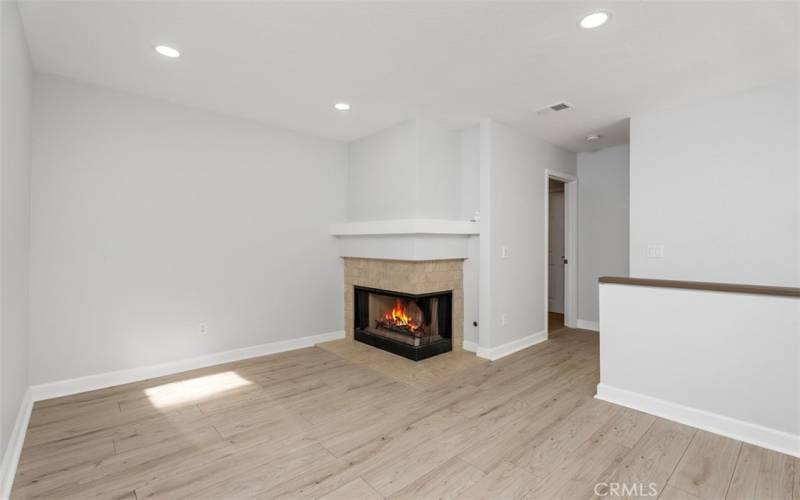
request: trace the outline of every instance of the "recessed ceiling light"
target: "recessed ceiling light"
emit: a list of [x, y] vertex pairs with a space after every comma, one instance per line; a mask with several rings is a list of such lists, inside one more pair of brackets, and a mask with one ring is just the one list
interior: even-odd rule
[[596, 28], [606, 23], [610, 17], [609, 13], [603, 11], [599, 11], [585, 16], [581, 20], [579, 24], [582, 28], [587, 29], [591, 29]]
[[349, 103], [343, 102], [339, 102], [334, 105], [334, 109], [341, 111], [346, 111], [350, 110], [351, 106]]
[[162, 55], [166, 57], [173, 58], [177, 58], [181, 55], [179, 51], [171, 47], [163, 45], [159, 45], [155, 47], [155, 51]]
[[591, 142], [595, 142], [601, 139], [602, 137], [602, 135], [598, 134], [592, 134], [587, 136], [586, 137], [586, 141]]

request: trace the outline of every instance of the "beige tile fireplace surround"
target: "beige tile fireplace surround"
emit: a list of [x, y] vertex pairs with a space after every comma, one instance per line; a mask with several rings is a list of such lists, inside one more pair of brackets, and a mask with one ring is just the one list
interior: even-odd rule
[[464, 326], [463, 297], [463, 259], [457, 259], [422, 261], [409, 261], [344, 257], [344, 303], [345, 331], [348, 339], [352, 339], [354, 326], [354, 285], [413, 294], [429, 293], [452, 290], [452, 342], [453, 350], [462, 350]]

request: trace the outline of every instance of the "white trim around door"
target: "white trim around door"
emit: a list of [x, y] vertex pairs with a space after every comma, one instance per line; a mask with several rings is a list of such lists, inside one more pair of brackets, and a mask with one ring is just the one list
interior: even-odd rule
[[[577, 197], [578, 181], [576, 176], [554, 170], [546, 169], [544, 183], [544, 257], [543, 261], [544, 271], [544, 311], [548, 312], [548, 266], [549, 232], [549, 179], [554, 179], [565, 183], [564, 195], [565, 201], [565, 254], [566, 258], [564, 288], [564, 318], [565, 326], [577, 328], [577, 273]], [[545, 314], [545, 330], [549, 335], [548, 326], [548, 315]]]

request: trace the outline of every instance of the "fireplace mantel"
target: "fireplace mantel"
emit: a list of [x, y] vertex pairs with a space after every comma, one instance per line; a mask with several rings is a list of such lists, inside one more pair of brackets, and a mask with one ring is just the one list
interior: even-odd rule
[[394, 220], [387, 220], [351, 222], [332, 224], [330, 230], [332, 235], [337, 236], [395, 235], [459, 235], [463, 236], [478, 235], [480, 231], [480, 223], [476, 222], [456, 220], [428, 219], [398, 219]]
[[340, 256], [346, 257], [419, 261], [450, 259], [464, 259], [468, 257], [468, 242], [470, 238], [478, 236], [480, 232], [480, 224], [476, 222], [452, 220], [424, 219], [399, 219], [395, 220], [352, 222], [331, 225], [330, 232], [339, 240]]

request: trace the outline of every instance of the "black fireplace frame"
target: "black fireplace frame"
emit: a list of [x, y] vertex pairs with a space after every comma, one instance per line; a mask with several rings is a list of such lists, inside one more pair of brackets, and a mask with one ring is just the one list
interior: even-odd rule
[[[414, 361], [420, 361], [452, 350], [452, 290], [420, 294], [411, 294], [388, 290], [358, 286], [354, 286], [354, 315], [353, 327], [355, 340], [407, 358]], [[369, 305], [367, 299], [369, 293], [375, 293], [414, 300], [435, 297], [439, 299], [439, 315], [445, 314], [446, 318], [439, 324], [440, 328], [439, 335], [443, 338], [429, 344], [418, 346], [414, 346], [388, 338], [371, 334], [359, 328], [361, 318], [367, 317]]]

